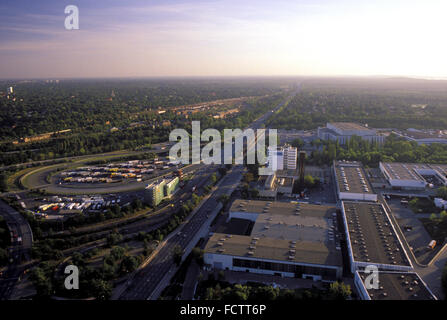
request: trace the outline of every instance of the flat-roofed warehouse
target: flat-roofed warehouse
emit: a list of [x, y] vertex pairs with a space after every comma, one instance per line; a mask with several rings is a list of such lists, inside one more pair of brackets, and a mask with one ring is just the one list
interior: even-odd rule
[[249, 235], [230, 235], [222, 233], [217, 233], [212, 236], [205, 247], [204, 258], [206, 265], [218, 269], [226, 269], [236, 271], [247, 271], [256, 273], [278, 275], [288, 277], [311, 278], [315, 280], [334, 281], [342, 277], [342, 261], [339, 238], [337, 232], [335, 207], [295, 203], [259, 201], [249, 200], [235, 200], [230, 209], [229, 219], [247, 219], [255, 222]]
[[367, 178], [363, 166], [358, 162], [338, 161], [334, 161], [333, 166], [333, 173], [336, 183], [337, 195], [340, 200], [354, 200], [373, 201], [377, 201], [377, 194], [373, 193], [372, 187]]
[[342, 201], [342, 212], [348, 246], [348, 253], [350, 260], [352, 273], [369, 265], [376, 265], [380, 270], [408, 271], [412, 270], [412, 265], [405, 251], [390, 219], [382, 204], [378, 203], [358, 202], [354, 202]]
[[419, 190], [425, 189], [429, 183], [425, 180], [423, 176], [435, 176], [442, 184], [447, 185], [447, 165], [443, 164], [406, 163], [392, 162], [380, 162], [379, 167], [382, 173], [392, 188], [400, 189]]
[[360, 296], [364, 300], [437, 300], [437, 298], [417, 274], [412, 272], [389, 272], [379, 271], [377, 275], [378, 277], [378, 286], [375, 288], [371, 288], [367, 289], [365, 283], [370, 283], [368, 278], [371, 274], [356, 271], [355, 276], [355, 286]]
[[378, 134], [376, 130], [367, 126], [358, 123], [346, 122], [333, 122], [331, 123], [327, 123], [326, 127], [317, 127], [317, 133], [318, 137], [323, 140], [332, 140], [337, 141], [341, 144], [346, 144], [353, 136], [357, 136], [364, 140], [376, 143], [384, 143], [384, 136]]

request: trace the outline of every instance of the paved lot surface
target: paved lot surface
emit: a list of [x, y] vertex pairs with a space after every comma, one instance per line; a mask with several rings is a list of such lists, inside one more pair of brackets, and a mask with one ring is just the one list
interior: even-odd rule
[[[404, 234], [408, 242], [413, 248], [413, 252], [419, 261], [424, 264], [428, 263], [433, 255], [431, 250], [427, 249], [428, 243], [432, 240], [419, 218], [425, 218], [425, 214], [415, 214], [411, 209], [400, 204], [400, 198], [386, 200], [398, 222], [400, 227]], [[412, 227], [412, 230], [408, 231], [404, 229], [408, 226]]]
[[[410, 254], [409, 256], [411, 260], [415, 271], [422, 279], [426, 283], [430, 289], [440, 300], [444, 299], [444, 293], [441, 286], [442, 271], [447, 261], [447, 250], [444, 250], [437, 258], [435, 262], [428, 266], [420, 265], [414, 261], [413, 256]], [[408, 222], [416, 222], [417, 218], [420, 214], [415, 215], [410, 209], [402, 210], [402, 206], [400, 206], [400, 202], [396, 203], [393, 199], [388, 200], [389, 206], [396, 220], [400, 219], [404, 220], [408, 218]], [[405, 235], [404, 247], [409, 250], [406, 243], [411, 245], [408, 239], [412, 239], [412, 235], [408, 235], [406, 231], [403, 231]], [[423, 237], [418, 239], [421, 244], [424, 239], [424, 237], [415, 232], [414, 238]], [[425, 230], [425, 229], [420, 232], [423, 234]], [[399, 226], [402, 223], [398, 222]]]
[[331, 174], [329, 172], [325, 177], [325, 183], [321, 184], [321, 186], [315, 189], [309, 190], [308, 195], [307, 193], [308, 200], [307, 199], [304, 201], [309, 201], [311, 203], [319, 202], [324, 203], [336, 203], [336, 196], [334, 191], [335, 189], [334, 182]]

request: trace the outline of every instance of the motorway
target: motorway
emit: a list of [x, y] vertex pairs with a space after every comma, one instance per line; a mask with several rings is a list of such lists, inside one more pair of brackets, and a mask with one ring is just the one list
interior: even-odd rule
[[[174, 234], [167, 239], [162, 247], [150, 262], [136, 273], [135, 277], [130, 280], [126, 289], [119, 295], [118, 299], [123, 300], [140, 300], [153, 299], [152, 295], [159, 285], [164, 275], [171, 272], [174, 262], [174, 250], [178, 245], [183, 251], [187, 247], [206, 221], [210, 218], [209, 213], [218, 206], [220, 196], [224, 194], [230, 194], [235, 190], [238, 185], [244, 170], [243, 165], [237, 165], [225, 176], [218, 187], [195, 213], [195, 214], [182, 224], [181, 230], [176, 230]], [[257, 119], [251, 124], [250, 128], [255, 129], [260, 128], [263, 123], [297, 93], [300, 87], [299, 87], [282, 102], [272, 110]], [[254, 148], [254, 143], [247, 148]], [[214, 166], [205, 166], [205, 168], [211, 168]]]
[[[8, 229], [15, 235], [9, 250], [9, 255], [12, 260], [12, 262], [8, 265], [6, 270], [0, 278], [0, 300], [7, 300], [11, 295], [15, 285], [20, 276], [23, 271], [24, 267], [20, 262], [30, 260], [30, 252], [32, 245], [33, 237], [31, 229], [28, 223], [22, 215], [2, 200], [0, 200], [0, 214], [5, 220], [8, 226]], [[22, 242], [20, 243], [16, 240], [20, 237], [22, 238]]]
[[174, 263], [173, 254], [174, 256], [174, 250], [178, 245], [183, 251], [197, 233], [204, 222], [209, 218], [209, 214], [218, 204], [220, 195], [227, 193], [237, 187], [242, 174], [243, 166], [237, 166], [224, 177], [218, 189], [212, 194], [192, 217], [184, 223], [180, 231], [166, 241], [164, 245], [150, 263], [137, 274], [131, 283], [118, 299], [125, 300], [139, 300], [148, 299], [156, 288], [162, 276], [169, 272]]

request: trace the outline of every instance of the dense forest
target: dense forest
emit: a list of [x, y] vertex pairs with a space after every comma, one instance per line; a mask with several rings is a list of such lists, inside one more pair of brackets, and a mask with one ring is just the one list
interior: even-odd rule
[[365, 123], [374, 128], [396, 128], [400, 129], [415, 128], [422, 128], [445, 129], [447, 125], [447, 81], [435, 81], [408, 79], [383, 79], [379, 80], [353, 79], [343, 79], [333, 80], [316, 79], [305, 81], [302, 86], [302, 91], [291, 101], [287, 107], [270, 119], [268, 126], [274, 128], [297, 129], [314, 129], [331, 121], [349, 121]]
[[[42, 160], [62, 157], [136, 148], [167, 140], [170, 131], [176, 127], [187, 128], [192, 120], [200, 120], [203, 128], [211, 127], [220, 129], [245, 126], [282, 99], [291, 80], [253, 79], [214, 79], [117, 80], [66, 80], [58, 82], [32, 81], [14, 83], [14, 96], [7, 97], [4, 93], [0, 98], [0, 166], [26, 162], [32, 160]], [[170, 107], [236, 97], [248, 97], [237, 116], [220, 119], [215, 119], [208, 113], [196, 113], [191, 118], [181, 117], [170, 111]], [[14, 144], [13, 141], [25, 137], [69, 128], [70, 132], [53, 135], [50, 139], [25, 143]], [[166, 119], [172, 123], [168, 126], [161, 125]], [[4, 88], [12, 83], [2, 82]], [[162, 114], [157, 113], [162, 109], [167, 111]]]

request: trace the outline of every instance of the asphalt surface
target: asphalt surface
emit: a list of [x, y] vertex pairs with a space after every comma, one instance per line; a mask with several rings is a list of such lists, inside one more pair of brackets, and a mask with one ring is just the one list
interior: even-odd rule
[[[18, 236], [13, 241], [9, 250], [9, 257], [13, 260], [7, 267], [0, 279], [0, 300], [7, 300], [11, 295], [15, 285], [23, 271], [25, 267], [20, 263], [30, 260], [30, 252], [33, 239], [32, 232], [28, 223], [21, 215], [21, 214], [2, 200], [0, 200], [0, 214], [6, 221], [9, 230]], [[16, 239], [21, 237], [23, 242], [19, 243]]]

